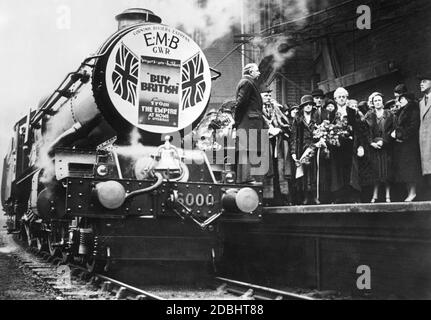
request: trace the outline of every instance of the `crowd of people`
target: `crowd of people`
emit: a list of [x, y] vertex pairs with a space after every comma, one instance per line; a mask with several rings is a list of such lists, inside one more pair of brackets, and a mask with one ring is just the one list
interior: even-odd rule
[[[249, 64], [244, 69], [244, 75], [237, 89], [235, 124], [236, 128], [265, 130], [270, 147], [271, 172], [263, 177], [251, 177], [250, 172], [250, 164], [243, 162], [237, 168], [237, 183], [262, 182], [272, 185], [274, 199], [278, 200], [278, 204], [288, 204], [301, 205], [328, 203], [357, 203], [365, 201], [372, 203], [400, 201], [411, 202], [417, 200], [417, 187], [420, 180], [431, 185], [431, 75], [420, 76], [418, 80], [423, 96], [419, 99], [409, 92], [404, 84], [397, 85], [394, 89], [394, 96], [387, 99], [379, 92], [372, 93], [367, 101], [358, 102], [350, 97], [347, 89], [339, 88], [330, 96], [319, 89], [302, 97], [299, 104], [290, 106], [278, 104], [271, 96], [271, 90], [259, 91], [256, 83], [260, 74], [256, 64]], [[394, 185], [403, 185], [404, 191], [401, 199], [393, 196]], [[369, 198], [364, 200], [364, 189], [371, 190]]]

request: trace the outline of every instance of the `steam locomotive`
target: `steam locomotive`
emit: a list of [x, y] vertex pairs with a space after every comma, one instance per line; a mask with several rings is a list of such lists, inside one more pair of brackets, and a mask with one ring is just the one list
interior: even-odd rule
[[120, 29], [102, 44], [97, 53], [84, 60], [76, 71], [69, 73], [54, 92], [15, 124], [10, 146], [4, 161], [1, 191], [3, 208], [7, 216], [7, 229], [9, 233], [16, 233], [28, 244], [66, 261], [73, 259], [85, 265], [91, 270], [106, 270], [117, 261], [217, 261], [223, 250], [220, 223], [225, 220], [236, 220], [240, 222], [259, 221], [262, 210], [262, 187], [236, 185], [232, 180], [222, 181], [215, 176], [206, 153], [184, 145], [186, 128], [194, 125], [202, 119], [210, 100], [211, 84], [216, 79], [201, 48], [185, 33], [161, 23], [161, 19], [151, 11], [143, 9], [129, 9], [116, 17]]

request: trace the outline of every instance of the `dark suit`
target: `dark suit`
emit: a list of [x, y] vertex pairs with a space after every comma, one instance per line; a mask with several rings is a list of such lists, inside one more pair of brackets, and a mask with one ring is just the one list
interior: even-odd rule
[[410, 102], [396, 113], [395, 129], [397, 141], [394, 144], [394, 166], [395, 182], [414, 183], [418, 182], [422, 174], [421, 167], [421, 156], [419, 142], [420, 112], [417, 102]]
[[[252, 166], [249, 161], [246, 161], [244, 151], [254, 152], [259, 154], [262, 152], [261, 141], [265, 142], [266, 150], [269, 145], [269, 140], [266, 132], [262, 132], [261, 130], [268, 127], [267, 126], [263, 118], [263, 110], [262, 112], [263, 103], [256, 81], [249, 76], [244, 76], [240, 81], [237, 87], [236, 95], [235, 126], [237, 129], [237, 151], [240, 151], [240, 162], [237, 168], [237, 179], [238, 183], [250, 181], [251, 180], [262, 181], [264, 177], [252, 177], [250, 174], [250, 170]], [[246, 140], [244, 135], [248, 138]], [[252, 131], [249, 129], [255, 129]]]
[[267, 127], [263, 118], [263, 102], [257, 85], [255, 80], [248, 76], [244, 76], [240, 81], [237, 87], [236, 100], [235, 123], [237, 129], [263, 129]]

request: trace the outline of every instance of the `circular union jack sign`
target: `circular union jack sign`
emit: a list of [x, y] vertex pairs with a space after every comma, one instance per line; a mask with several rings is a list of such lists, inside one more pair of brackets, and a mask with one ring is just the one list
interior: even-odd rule
[[209, 100], [211, 89], [211, 74], [207, 60], [200, 47], [188, 36], [179, 30], [160, 24], [148, 24], [135, 29], [124, 36], [116, 45], [109, 56], [106, 73], [106, 80], [109, 96], [114, 106], [122, 117], [135, 126], [144, 131], [163, 134], [181, 130], [189, 126], [204, 112]]

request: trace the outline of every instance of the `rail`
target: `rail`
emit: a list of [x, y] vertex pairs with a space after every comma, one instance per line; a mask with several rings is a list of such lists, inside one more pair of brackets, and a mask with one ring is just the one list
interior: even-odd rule
[[79, 269], [79, 270], [92, 276], [92, 283], [97, 284], [103, 280], [102, 286], [102, 290], [116, 293], [117, 299], [122, 299], [133, 298], [137, 300], [166, 300], [163, 298], [145, 291], [127, 284], [106, 276], [98, 274], [90, 274], [88, 270], [80, 266], [70, 265], [71, 268]]
[[229, 279], [218, 277], [217, 276], [216, 280], [221, 283], [220, 289], [227, 291], [227, 292], [245, 297], [253, 298], [256, 300], [317, 300], [307, 296], [289, 292], [274, 289], [257, 285], [252, 284]]
[[[53, 267], [58, 266], [65, 265], [70, 268], [72, 277], [77, 278], [86, 282], [101, 290], [103, 292], [111, 295], [115, 295], [115, 299], [120, 300], [165, 300], [165, 299], [151, 293], [114, 279], [97, 273], [92, 273], [85, 268], [81, 266], [70, 263], [64, 264], [62, 258], [55, 258], [46, 252], [41, 252], [36, 248], [30, 247], [26, 250], [37, 257], [42, 258], [44, 262]], [[43, 272], [47, 267], [36, 262], [35, 270], [39, 269]], [[35, 262], [29, 260], [29, 263], [35, 263]], [[79, 291], [81, 288], [75, 288]], [[71, 288], [67, 288], [69, 292]]]

